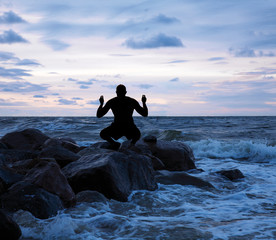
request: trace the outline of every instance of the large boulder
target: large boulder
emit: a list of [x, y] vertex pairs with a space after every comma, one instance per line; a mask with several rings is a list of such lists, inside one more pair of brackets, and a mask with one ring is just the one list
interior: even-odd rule
[[48, 218], [57, 214], [59, 210], [63, 209], [63, 205], [62, 202], [58, 196], [47, 191], [31, 183], [21, 181], [16, 184], [12, 185], [8, 190], [8, 192], [4, 193], [0, 198], [2, 207], [10, 211], [17, 211], [21, 209], [27, 211], [31, 212], [36, 218], [44, 219]]
[[40, 148], [43, 144], [49, 137], [41, 132], [41, 131], [37, 129], [30, 128], [22, 131], [17, 131], [9, 133], [2, 137], [1, 142], [5, 144], [8, 148], [22, 150], [35, 150]]
[[34, 168], [29, 171], [24, 180], [32, 183], [46, 190], [51, 193], [53, 193], [59, 196], [63, 202], [65, 207], [69, 207], [74, 205], [76, 201], [75, 195], [72, 189], [63, 173], [61, 172], [60, 168], [57, 163], [50, 161], [50, 162], [45, 160], [38, 163]]
[[9, 187], [17, 182], [21, 181], [23, 178], [24, 177], [20, 174], [15, 173], [13, 170], [8, 168], [9, 167], [4, 166], [0, 166], [0, 194], [4, 193]]
[[41, 158], [54, 158], [60, 166], [61, 167], [63, 167], [70, 163], [75, 161], [80, 158], [80, 155], [77, 154], [67, 149], [60, 145], [50, 145], [44, 148], [43, 148], [39, 156]]
[[39, 151], [22, 150], [14, 149], [0, 149], [0, 153], [2, 157], [6, 163], [11, 163], [22, 160], [30, 159], [38, 157], [39, 153]]
[[113, 152], [99, 154], [87, 155], [74, 162], [69, 164], [62, 169], [70, 184], [75, 192], [76, 193], [86, 190], [94, 190], [99, 192], [106, 196], [107, 198], [122, 201], [127, 201], [127, 199], [132, 190], [138, 190], [142, 189], [149, 190], [155, 190], [157, 186], [154, 175], [154, 171], [152, 167], [151, 159], [145, 156], [139, 155], [134, 152], [126, 154], [126, 153], [117, 152], [113, 151]]
[[160, 140], [152, 141], [154, 140], [153, 136], [151, 140], [148, 136], [145, 140], [139, 140], [135, 146], [139, 149], [141, 149], [141, 152], [150, 151], [152, 155], [156, 157], [161, 160], [164, 165], [164, 169], [171, 171], [184, 171], [196, 168], [194, 161], [195, 160], [192, 149], [184, 143], [175, 141], [170, 141]]
[[81, 147], [76, 144], [73, 139], [67, 138], [51, 138], [47, 140], [46, 140], [43, 145], [43, 148], [51, 146], [59, 146], [64, 148], [72, 152], [77, 153], [80, 151]]
[[2, 210], [0, 208], [0, 227], [1, 239], [15, 240], [19, 239], [22, 234], [21, 230], [17, 223], [8, 215]]
[[183, 185], [192, 185], [201, 188], [214, 188], [214, 186], [208, 182], [201, 179], [197, 177], [192, 176], [184, 172], [178, 171], [172, 171], [162, 170], [160, 171], [156, 171], [156, 178], [157, 182], [167, 185], [172, 185], [176, 184]]

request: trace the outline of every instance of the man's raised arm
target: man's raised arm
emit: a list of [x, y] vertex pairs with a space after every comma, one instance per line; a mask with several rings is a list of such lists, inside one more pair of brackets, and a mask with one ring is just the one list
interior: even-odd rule
[[100, 106], [98, 108], [97, 113], [97, 117], [99, 118], [103, 117], [109, 110], [111, 108], [107, 106], [107, 103], [103, 108], [104, 101], [104, 97], [102, 96], [100, 96], [99, 103], [100, 101]]
[[142, 100], [143, 107], [142, 107], [138, 104], [137, 108], [134, 109], [138, 112], [138, 113], [144, 117], [147, 117], [148, 115], [148, 109], [146, 103], [147, 99], [145, 95], [143, 95], [141, 100]]

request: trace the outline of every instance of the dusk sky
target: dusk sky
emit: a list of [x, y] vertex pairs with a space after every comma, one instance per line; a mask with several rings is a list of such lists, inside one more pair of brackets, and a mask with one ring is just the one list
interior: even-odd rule
[[104, 0], [100, 1], [92, 0], [14, 0], [10, 1], [0, 0], [0, 116], [95, 116], [101, 94], [107, 100], [115, 96], [115, 89], [118, 84], [124, 84], [127, 89], [127, 95], [135, 98], [141, 103], [142, 93], [148, 97], [149, 116], [167, 116], [276, 115], [276, 0], [153, 0], [149, 1], [139, 0]]

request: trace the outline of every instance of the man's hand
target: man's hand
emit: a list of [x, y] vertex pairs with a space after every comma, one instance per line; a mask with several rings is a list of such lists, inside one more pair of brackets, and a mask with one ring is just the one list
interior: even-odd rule
[[142, 103], [146, 103], [147, 99], [145, 95], [142, 95], [142, 100], [141, 98], [142, 102]]
[[103, 94], [101, 97], [100, 95], [99, 101], [102, 106], [104, 103], [104, 99]]

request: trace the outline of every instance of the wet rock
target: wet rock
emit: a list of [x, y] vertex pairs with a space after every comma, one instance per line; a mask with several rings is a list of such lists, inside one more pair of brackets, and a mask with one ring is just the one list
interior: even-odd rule
[[13, 171], [7, 167], [3, 166], [0, 166], [0, 194], [4, 193], [9, 187], [15, 183], [16, 183], [22, 180], [23, 179], [23, 175], [18, 174]]
[[78, 202], [89, 202], [87, 203], [100, 202], [107, 203], [108, 200], [107, 199], [104, 195], [96, 191], [87, 190], [85, 191], [80, 192], [76, 195], [77, 201]]
[[36, 129], [29, 128], [22, 131], [17, 131], [9, 133], [2, 137], [1, 142], [5, 144], [8, 148], [12, 149], [25, 150], [36, 150], [40, 148], [43, 144], [49, 137], [41, 132], [40, 130]]
[[232, 169], [230, 170], [222, 170], [215, 173], [217, 173], [221, 175], [222, 175], [228, 179], [232, 181], [239, 179], [244, 178], [244, 176], [242, 172], [238, 169]]
[[74, 192], [73, 191], [66, 178], [62, 172], [61, 172], [60, 168], [57, 163], [53, 162], [45, 161], [41, 161], [32, 169], [29, 171], [24, 180], [25, 181], [32, 183], [46, 190], [51, 193], [55, 194], [60, 197], [63, 202], [65, 207], [69, 207], [74, 205], [76, 201]]
[[4, 143], [0, 141], [0, 149], [8, 149], [8, 146], [7, 148], [6, 144], [4, 144]]
[[0, 227], [1, 239], [14, 240], [15, 240], [19, 239], [22, 234], [21, 230], [17, 223], [7, 214], [2, 210], [0, 208]]
[[127, 201], [127, 198], [132, 190], [137, 190], [141, 189], [150, 190], [154, 190], [158, 187], [155, 181], [151, 160], [148, 157], [139, 155], [134, 152], [128, 154], [114, 151], [108, 153], [88, 155], [82, 157], [78, 160], [69, 164], [62, 169], [70, 184], [75, 192], [76, 193], [86, 190], [94, 190], [104, 194], [106, 198], [122, 201]]
[[43, 148], [50, 146], [59, 146], [64, 148], [70, 151], [75, 153], [79, 152], [81, 148], [71, 139], [63, 138], [53, 138], [46, 140], [44, 144], [43, 143]]
[[194, 161], [195, 160], [192, 149], [187, 145], [181, 142], [173, 141], [173, 142], [162, 140], [158, 140], [156, 143], [152, 142], [146, 142], [142, 140], [139, 140], [136, 144], [135, 146], [142, 149], [142, 153], [146, 149], [150, 150], [151, 154], [156, 157], [162, 161], [164, 165], [166, 170], [173, 171], [185, 171], [191, 169], [195, 169], [196, 167]]
[[147, 135], [149, 136], [145, 136], [143, 139], [144, 142], [153, 143], [157, 143], [157, 138], [156, 137], [152, 135]]
[[41, 158], [54, 158], [60, 166], [61, 167], [63, 167], [70, 163], [75, 161], [79, 159], [80, 157], [81, 156], [59, 145], [51, 145], [44, 148], [43, 148], [39, 156]]
[[182, 185], [191, 185], [202, 188], [214, 188], [214, 186], [208, 182], [201, 179], [197, 177], [192, 176], [184, 172], [176, 171], [172, 171], [163, 170], [159, 171], [156, 171], [156, 178], [157, 182], [167, 185], [179, 184]]
[[30, 159], [38, 157], [39, 153], [38, 151], [21, 150], [15, 149], [0, 149], [0, 154], [5, 158], [5, 162], [10, 163], [11, 163], [22, 160]]
[[48, 192], [45, 190], [33, 184], [26, 182], [22, 181], [18, 183], [11, 186], [8, 190], [8, 192], [4, 193], [0, 198], [2, 207], [10, 211], [17, 211], [21, 209], [27, 211], [31, 212], [36, 218], [44, 219], [48, 218], [57, 214], [59, 210], [63, 209], [63, 205], [62, 202], [58, 196]]
[[25, 175], [33, 168], [39, 163], [43, 161], [52, 162], [56, 163], [56, 160], [53, 158], [34, 158], [32, 159], [28, 159], [15, 162], [11, 164], [10, 165], [11, 168], [16, 171], [16, 173], [22, 174]]

